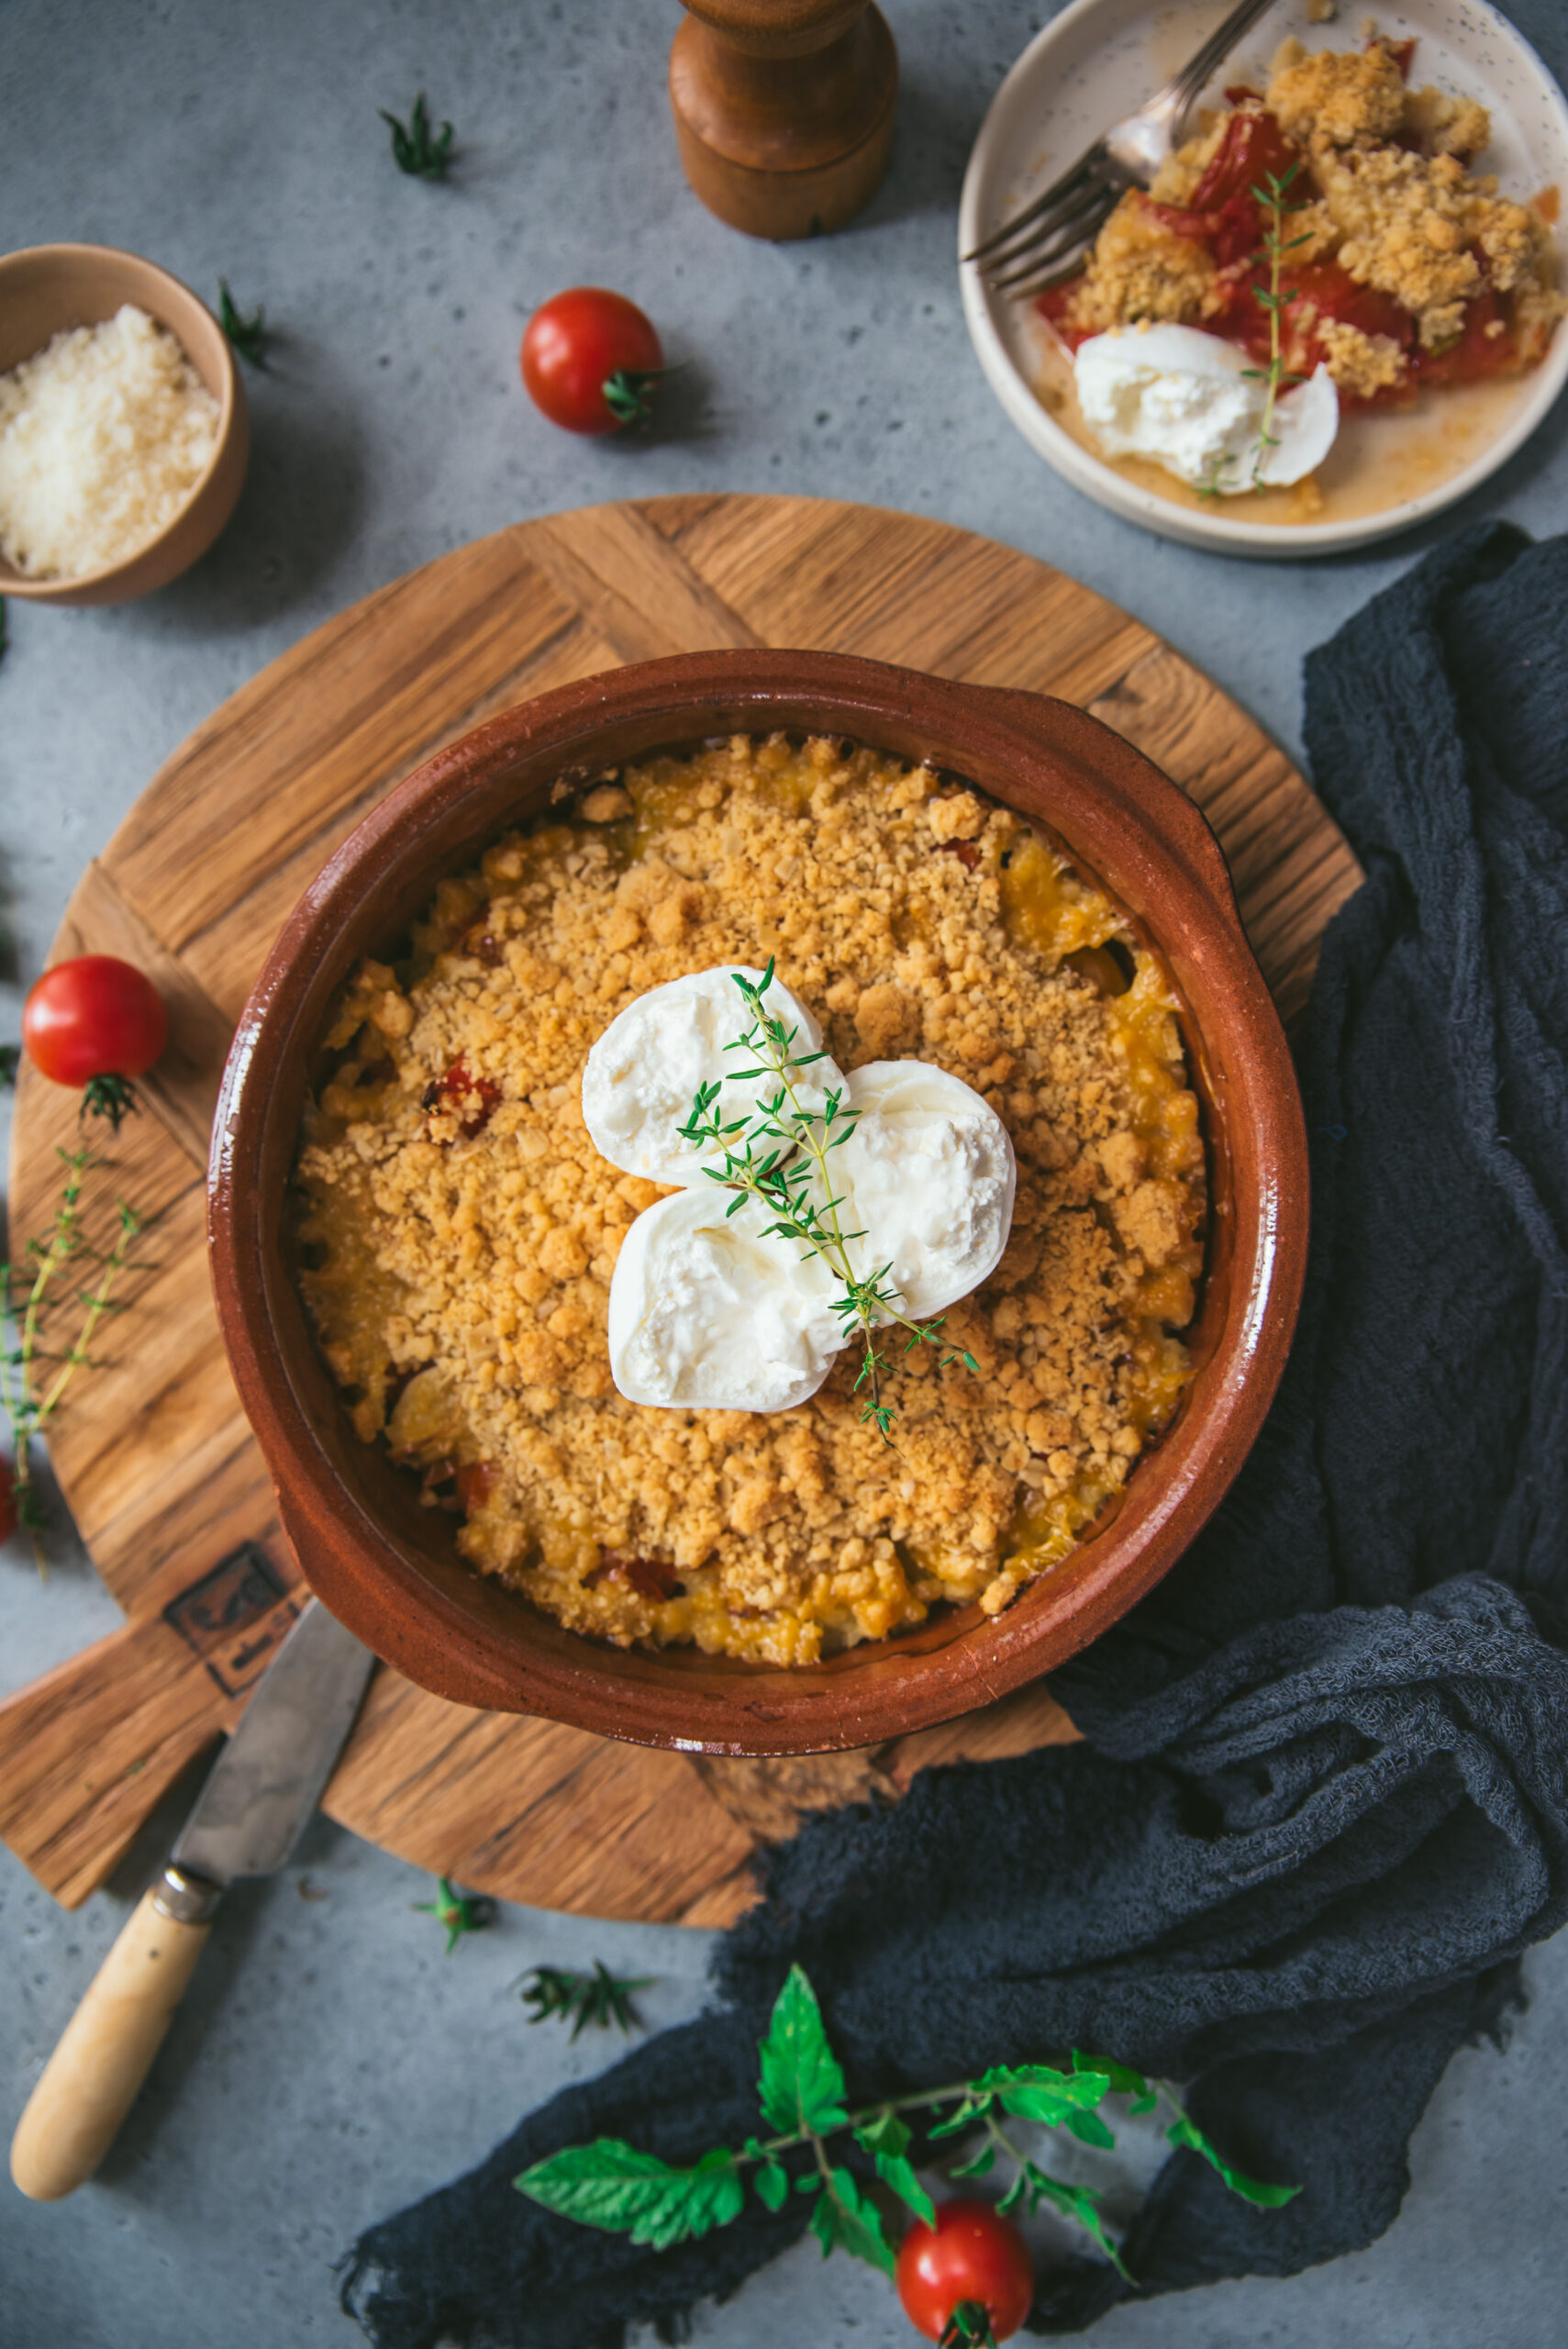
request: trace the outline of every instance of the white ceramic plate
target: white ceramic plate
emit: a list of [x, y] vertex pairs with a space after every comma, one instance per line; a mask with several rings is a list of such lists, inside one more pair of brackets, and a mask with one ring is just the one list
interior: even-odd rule
[[[1164, 536], [1235, 553], [1299, 557], [1361, 545], [1406, 528], [1459, 500], [1504, 463], [1543, 419], [1568, 377], [1568, 319], [1557, 330], [1543, 363], [1529, 374], [1475, 395], [1428, 393], [1422, 405], [1436, 417], [1439, 400], [1462, 401], [1467, 438], [1451, 442], [1465, 461], [1431, 459], [1435, 485], [1372, 510], [1302, 522], [1246, 520], [1239, 510], [1247, 500], [1178, 503], [1090, 452], [1043, 406], [1035, 387], [1047, 369], [1050, 338], [1031, 306], [989, 291], [973, 264], [960, 263], [965, 318], [984, 373], [1011, 420], [1053, 469], [1103, 506]], [[969, 162], [961, 203], [959, 254], [969, 251], [1070, 163], [1107, 125], [1134, 109], [1195, 51], [1225, 13], [1229, 0], [1187, 0], [1176, 8], [1145, 0], [1074, 0], [1027, 48], [994, 99]], [[1406, 6], [1374, 15], [1379, 32], [1418, 41], [1411, 82], [1479, 98], [1492, 115], [1493, 140], [1476, 167], [1497, 173], [1503, 192], [1523, 200], [1553, 184], [1568, 193], [1568, 103], [1525, 39], [1483, 0], [1407, 0]], [[1272, 53], [1293, 32], [1310, 49], [1359, 47], [1366, 0], [1341, 0], [1338, 19], [1324, 26], [1307, 22], [1305, 0], [1278, 0], [1221, 68], [1205, 100], [1218, 105], [1225, 83], [1264, 84]], [[1386, 411], [1361, 420], [1386, 435], [1400, 431], [1399, 418]]]

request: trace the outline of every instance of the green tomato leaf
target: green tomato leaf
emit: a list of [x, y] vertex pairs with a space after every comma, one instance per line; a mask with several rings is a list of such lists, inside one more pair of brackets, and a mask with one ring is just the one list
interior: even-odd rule
[[1008, 2216], [1022, 2200], [1028, 2188], [1029, 2182], [1026, 2170], [1021, 2166], [1012, 2184], [995, 2205], [998, 2214]]
[[1073, 2113], [1095, 2109], [1109, 2090], [1109, 2076], [1100, 2071], [1066, 2074], [1044, 2065], [1015, 2067], [995, 2067], [970, 2085], [973, 2090], [995, 2094], [1006, 2113], [1051, 2127], [1067, 2123]]
[[770, 2210], [776, 2212], [783, 2208], [788, 2197], [790, 2182], [786, 2171], [778, 2164], [770, 2162], [759, 2169], [753, 2181], [759, 2197]]
[[884, 2154], [893, 2158], [906, 2153], [912, 2133], [895, 2110], [887, 2110], [876, 2115], [872, 2121], [858, 2125], [853, 2133], [863, 2150], [874, 2157]]
[[831, 2170], [828, 2191], [821, 2195], [813, 2208], [810, 2224], [826, 2254], [840, 2247], [892, 2277], [896, 2264], [883, 2233], [880, 2215], [873, 2203], [864, 2199], [851, 2172], [838, 2165]]
[[1097, 2207], [1097, 2199], [1090, 2189], [1066, 2186], [1029, 2163], [1026, 2166], [1032, 2208], [1043, 2199], [1082, 2225], [1124, 2278], [1131, 2281], [1118, 2247], [1106, 2230]]
[[1113, 2150], [1116, 2143], [1114, 2134], [1098, 2114], [1094, 2112], [1074, 2112], [1069, 2116], [1066, 2124], [1070, 2132], [1082, 2143]]
[[911, 2164], [902, 2155], [877, 2154], [875, 2165], [878, 2175], [895, 2195], [929, 2226], [935, 2225], [935, 2210], [931, 2199], [920, 2182]]
[[1140, 2115], [1151, 2111], [1156, 2108], [1159, 2099], [1156, 2092], [1152, 2088], [1135, 2099], [1129, 2106], [1129, 2115]]
[[905, 2205], [929, 2226], [935, 2225], [935, 2208], [930, 2197], [920, 2182], [912, 2165], [902, 2156], [880, 2155], [876, 2161], [877, 2174]]
[[803, 1968], [794, 1965], [773, 2010], [768, 2034], [761, 2043], [759, 2095], [764, 2118], [778, 2133], [806, 2131], [826, 2133], [846, 2123], [844, 2076], [832, 2050], [816, 1995]]
[[988, 2096], [981, 2099], [969, 2098], [944, 2121], [932, 2125], [927, 2132], [932, 2139], [958, 2133], [971, 2127], [975, 2120], [984, 2116], [991, 2100]]
[[912, 2133], [895, 2112], [887, 2110], [853, 2132], [862, 2147], [873, 2157], [877, 2174], [900, 2199], [929, 2226], [935, 2223], [934, 2205], [906, 2155]]
[[1073, 2052], [1073, 2071], [1077, 2074], [1103, 2073], [1108, 2077], [1110, 2092], [1153, 2099], [1153, 2092], [1148, 2080], [1138, 2071], [1109, 2057], [1087, 2054], [1075, 2048]]
[[608, 2232], [628, 2232], [635, 2243], [661, 2250], [732, 2221], [743, 2209], [743, 2190], [733, 2155], [721, 2148], [707, 2153], [691, 2170], [674, 2167], [618, 2140], [604, 2139], [547, 2156], [513, 2181], [518, 2191], [562, 2215]]
[[1302, 2189], [1296, 2186], [1284, 2187], [1256, 2181], [1229, 2164], [1184, 2112], [1165, 2132], [1172, 2144], [1194, 2151], [1211, 2165], [1233, 2191], [1251, 2203], [1265, 2208], [1279, 2208], [1289, 2202]]
[[982, 2176], [989, 2172], [995, 2164], [995, 2151], [994, 2144], [985, 2143], [964, 2163], [954, 2165], [950, 2174], [953, 2178], [965, 2178]]

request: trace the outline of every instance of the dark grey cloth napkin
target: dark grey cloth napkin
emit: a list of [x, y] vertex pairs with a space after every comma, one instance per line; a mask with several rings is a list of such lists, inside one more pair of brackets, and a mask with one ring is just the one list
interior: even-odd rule
[[[1162, 2170], [1125, 2246], [1140, 2295], [1247, 2273], [1288, 2274], [1373, 2240], [1400, 2207], [1408, 2135], [1454, 2049], [1501, 2024], [1518, 1992], [1518, 1954], [1568, 1919], [1568, 545], [1492, 526], [1440, 547], [1308, 659], [1307, 736], [1314, 776], [1369, 874], [1329, 931], [1298, 1059], [1313, 1148], [1312, 1252], [1301, 1328], [1267, 1429], [1221, 1512], [1156, 1594], [1052, 1681], [1088, 1743], [926, 1774], [898, 1808], [826, 1817], [771, 1858], [765, 1902], [725, 1939], [715, 1971], [720, 2006], [536, 2112], [475, 2171], [365, 2234], [351, 2254], [343, 2297], [378, 2349], [614, 2349], [632, 2319], [671, 2327], [698, 2298], [724, 2295], [802, 2231], [799, 2203], [661, 2255], [554, 2218], [517, 2196], [509, 2181], [547, 2150], [609, 2132], [682, 2160], [754, 2127], [755, 2040], [790, 1960], [809, 1969], [859, 2098], [1088, 2045], [1186, 2081], [1194, 2117], [1248, 2171], [1305, 2186], [1283, 2210], [1253, 2210], [1184, 2151]], [[1043, 2277], [1031, 2324], [1046, 2333], [1078, 2330], [1128, 2291], [1108, 2266], [1085, 2257]]]

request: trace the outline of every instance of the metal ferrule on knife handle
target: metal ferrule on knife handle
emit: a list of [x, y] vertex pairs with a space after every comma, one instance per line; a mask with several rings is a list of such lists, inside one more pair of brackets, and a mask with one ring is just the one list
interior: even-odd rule
[[172, 1861], [164, 1869], [149, 1894], [153, 1907], [160, 1914], [180, 1924], [206, 1923], [212, 1918], [222, 1897], [222, 1887]]

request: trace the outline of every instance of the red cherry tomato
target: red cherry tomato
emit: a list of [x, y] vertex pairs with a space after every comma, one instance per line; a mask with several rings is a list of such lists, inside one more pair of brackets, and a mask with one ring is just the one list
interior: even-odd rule
[[64, 1086], [85, 1086], [99, 1077], [136, 1078], [145, 1073], [161, 1056], [167, 1040], [167, 1016], [162, 1000], [150, 980], [137, 968], [113, 956], [89, 954], [57, 964], [41, 976], [27, 997], [22, 1019], [23, 1045], [42, 1075]]
[[1020, 2232], [990, 2205], [970, 2199], [938, 2204], [934, 2230], [917, 2221], [906, 2234], [896, 2260], [896, 2285], [904, 2310], [918, 2332], [940, 2343], [956, 2310], [964, 2302], [978, 2303], [987, 2311], [994, 2338], [1001, 2343], [1019, 2329], [1032, 2303], [1034, 2280], [1031, 2259]]
[[534, 402], [550, 420], [568, 430], [592, 435], [611, 433], [647, 417], [664, 359], [657, 332], [644, 313], [622, 295], [600, 287], [577, 287], [555, 295], [532, 315], [522, 339], [520, 359], [524, 384]]

